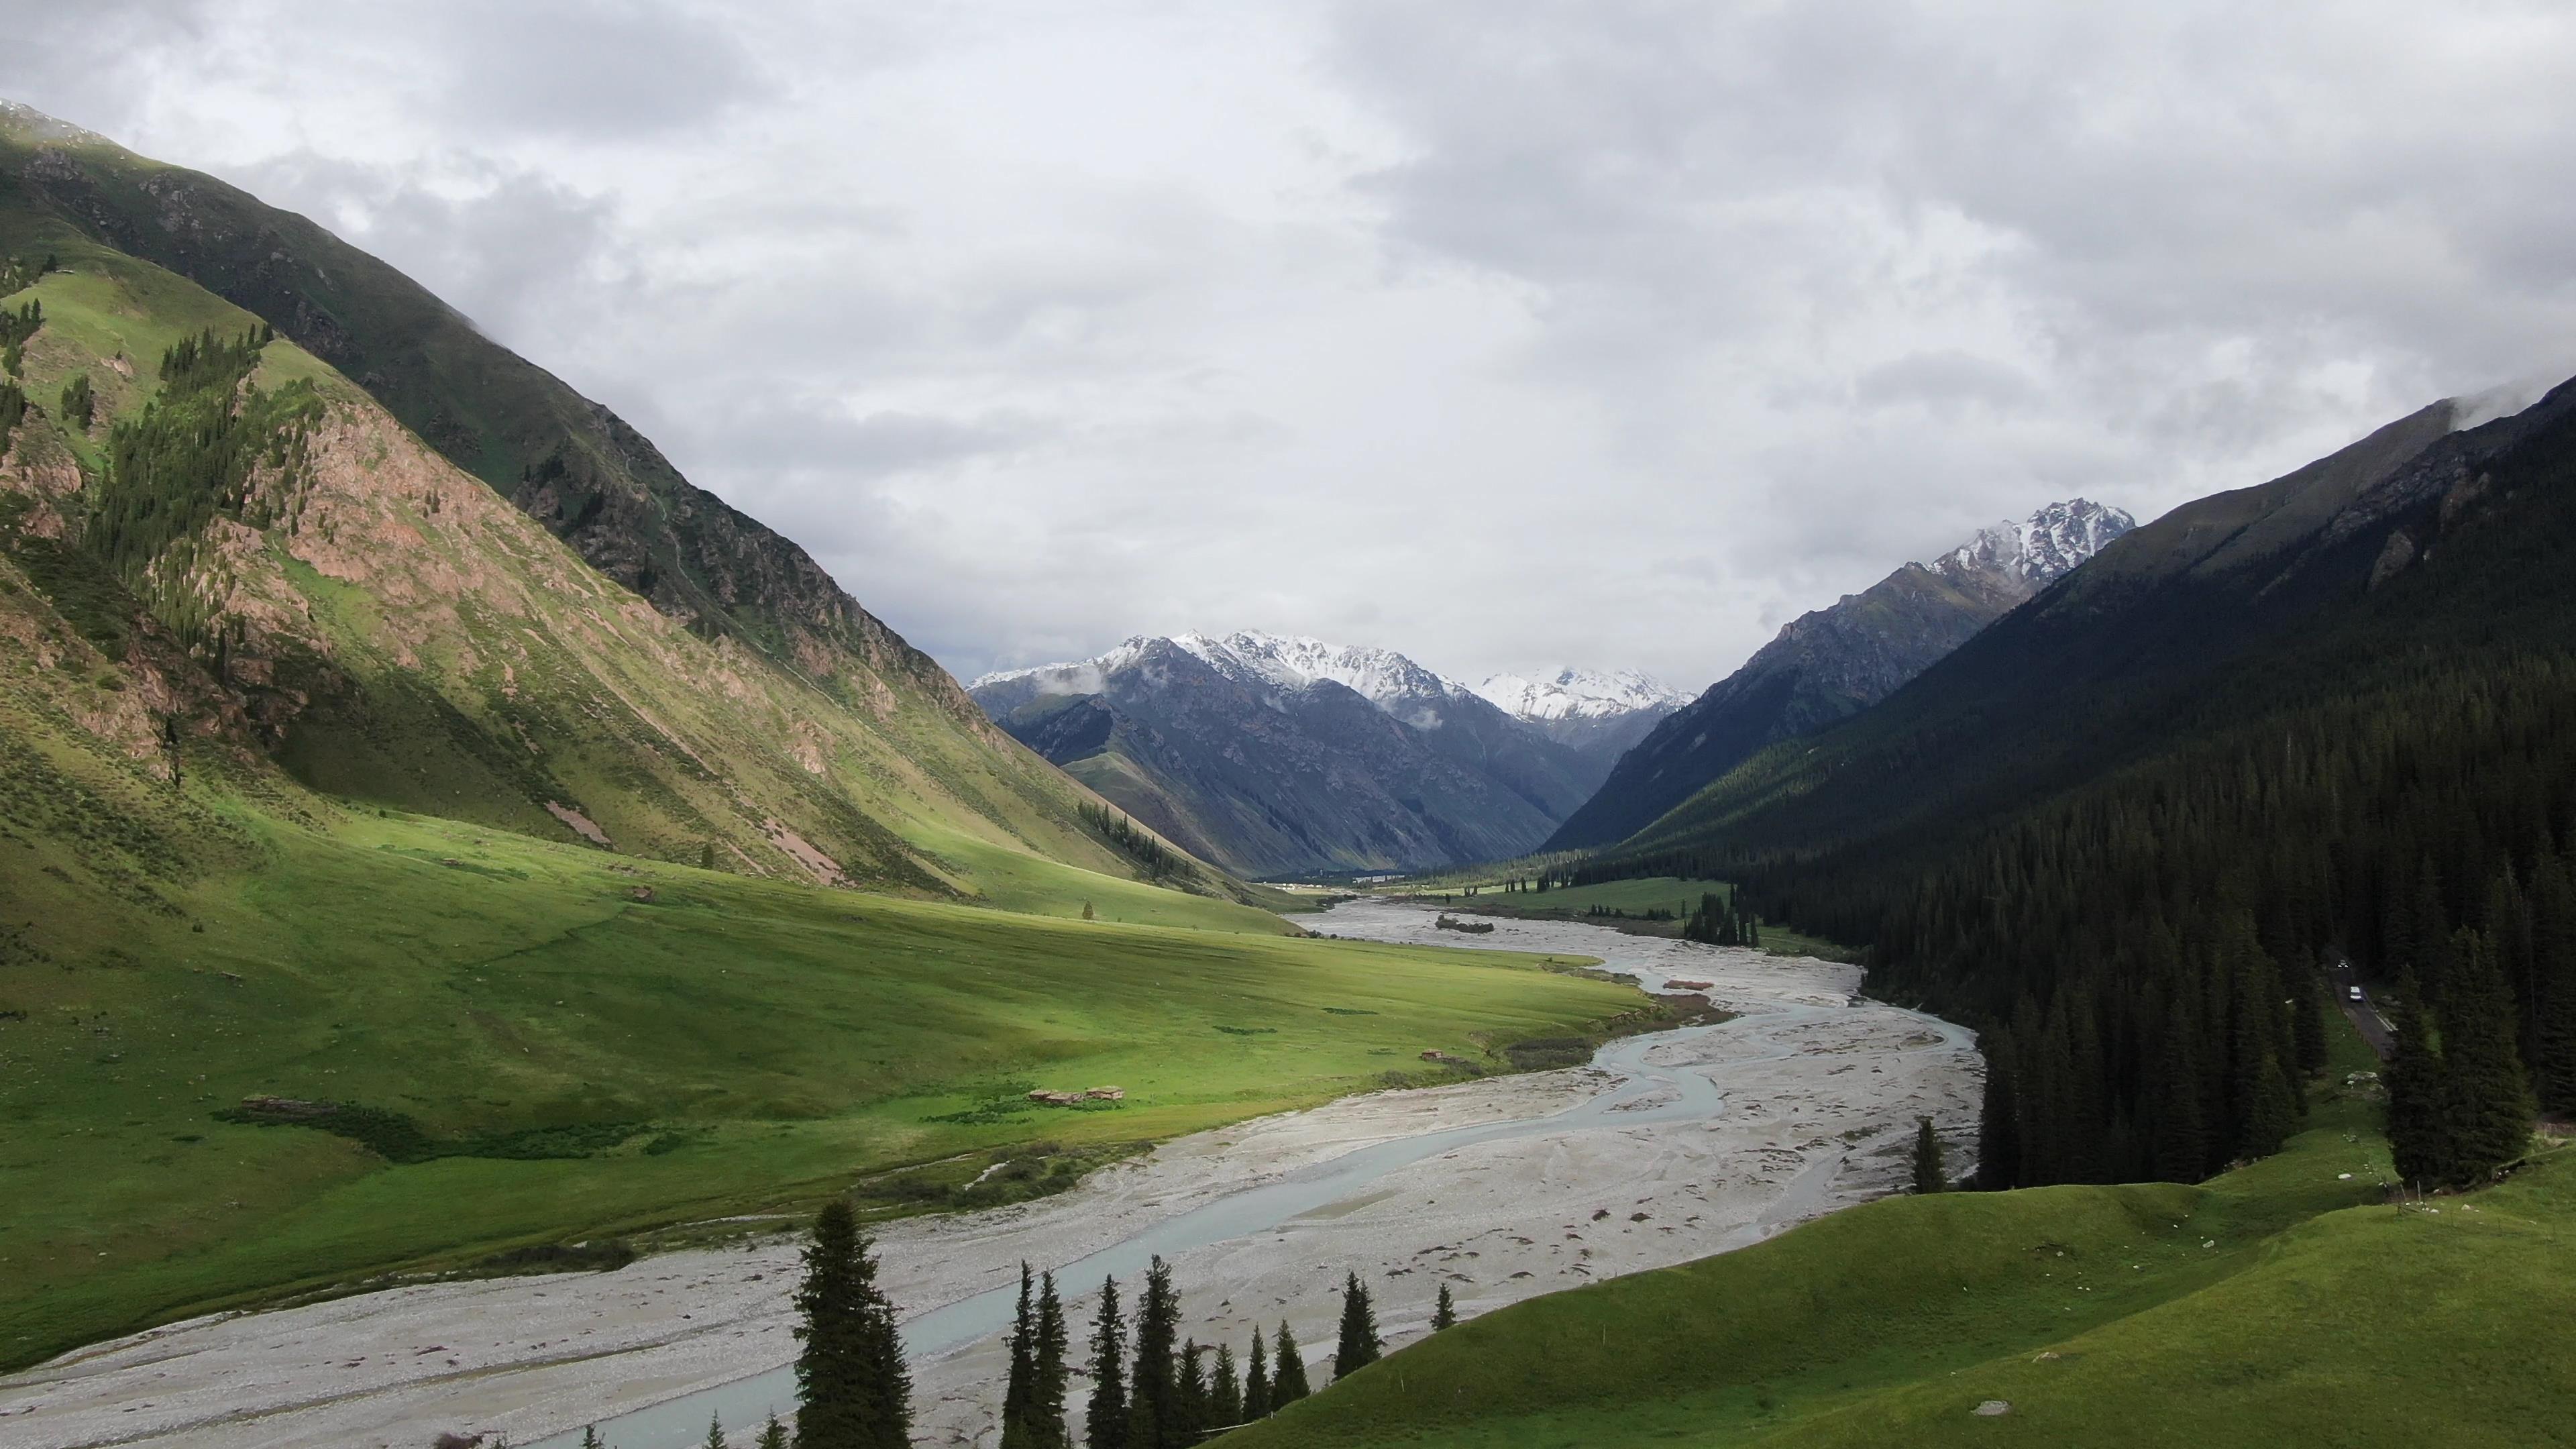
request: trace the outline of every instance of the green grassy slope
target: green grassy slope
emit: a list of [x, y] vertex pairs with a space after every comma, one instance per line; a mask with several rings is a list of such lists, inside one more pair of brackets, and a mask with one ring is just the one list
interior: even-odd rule
[[[230, 859], [188, 878], [101, 875], [97, 854], [14, 823], [0, 862], [12, 884], [0, 958], [0, 1228], [0, 1362], [18, 1364], [102, 1335], [253, 1296], [500, 1248], [814, 1201], [869, 1173], [1004, 1143], [1148, 1141], [1373, 1085], [1432, 1047], [1473, 1054], [1472, 1032], [1509, 1040], [1587, 1030], [1640, 1004], [1632, 993], [1499, 957], [1231, 932], [1224, 904], [1098, 877], [1099, 922], [1060, 921], [632, 862], [451, 821], [320, 808], [328, 828], [284, 826], [208, 793], [177, 801], [156, 827], [195, 860]], [[401, 1165], [317, 1129], [224, 1123], [209, 1115], [256, 1093], [345, 1102], [407, 1115], [434, 1141], [572, 1154], [538, 1161], [463, 1155]], [[1125, 1086], [1118, 1109], [1074, 1112], [1026, 1107], [1027, 1089]], [[127, 924], [108, 939], [83, 925], [121, 911]], [[529, 1148], [535, 1129], [577, 1129]], [[123, 909], [140, 892], [159, 909]]]
[[[151, 391], [150, 362], [178, 331], [262, 319], [295, 345], [272, 348], [272, 381], [299, 372], [328, 377], [341, 402], [372, 399], [382, 426], [478, 479], [620, 590], [649, 603], [671, 636], [686, 636], [773, 695], [787, 684], [815, 728], [844, 739], [810, 743], [804, 757], [840, 755], [843, 779], [890, 775], [888, 790], [860, 790], [826, 854], [881, 884], [973, 891], [933, 861], [912, 860], [882, 832], [905, 837], [912, 819], [1096, 869], [1113, 862], [1074, 822], [1085, 791], [992, 725], [945, 672], [856, 604], [797, 546], [692, 485], [625, 423], [487, 337], [416, 283], [309, 222], [205, 176], [152, 161], [18, 107], [0, 103], [0, 255], [59, 255], [79, 276], [40, 282], [49, 310], [107, 275], [124, 295], [94, 299], [105, 328], [61, 327], [59, 338], [106, 358], [120, 347], [135, 379], [91, 367], [113, 412], [125, 414]], [[317, 749], [300, 760], [339, 788], [398, 777], [428, 730], [402, 729], [440, 712], [435, 702], [413, 698], [344, 733], [373, 736], [372, 750]], [[671, 853], [694, 860], [706, 833], [685, 818], [710, 806], [691, 798], [667, 831]], [[59, 359], [31, 367], [31, 397], [50, 408]], [[440, 781], [400, 804], [451, 812]], [[755, 857], [771, 852], [757, 829], [735, 843]], [[648, 710], [633, 730], [659, 736]], [[817, 843], [810, 818], [791, 827]]]
[[[1747, 1250], [1533, 1300], [1426, 1339], [1233, 1441], [1244, 1445], [1581, 1446], [1664, 1445], [2380, 1445], [2576, 1442], [2562, 1408], [2576, 1392], [2576, 1361], [2554, 1351], [2576, 1299], [2576, 1158], [2560, 1151], [2498, 1189], [2418, 1206], [2378, 1203], [2389, 1160], [2369, 1103], [2339, 1094], [2284, 1153], [2199, 1185], [2076, 1186], [1885, 1200], [1822, 1219]], [[2367, 1063], [2349, 1036], [2338, 1069]], [[1987, 1399], [2013, 1406], [1999, 1418], [1971, 1412]]]
[[[554, 804], [589, 819], [622, 852], [799, 878], [980, 899], [986, 876], [1011, 875], [1014, 906], [1075, 914], [1090, 886], [1072, 877], [1039, 887], [1052, 863], [1123, 875], [1131, 868], [1077, 818], [1084, 791], [981, 723], [982, 734], [888, 700], [856, 708], [728, 636], [706, 634], [645, 606], [476, 481], [456, 472], [319, 360], [282, 340], [267, 347], [254, 381], [272, 391], [300, 381], [315, 386], [323, 410], [299, 484], [262, 474], [255, 497], [292, 501], [274, 521], [237, 510], [191, 538], [195, 561], [164, 555], [147, 601], [82, 539], [107, 482], [104, 447], [111, 427], [140, 418], [154, 397], [163, 349], [203, 328], [234, 334], [255, 320], [170, 273], [98, 246], [8, 202], [0, 181], [0, 253], [57, 255], [62, 267], [9, 299], [43, 306], [46, 320], [27, 345], [23, 381], [36, 404], [0, 459], [0, 548], [100, 670], [119, 673], [182, 730], [272, 754], [305, 782], [329, 793], [566, 840], [578, 837]], [[101, 413], [87, 430], [48, 414], [67, 379], [91, 377]], [[226, 656], [174, 629], [173, 597], [229, 635]], [[1194, 889], [1250, 897], [1213, 871], [1196, 871]]]

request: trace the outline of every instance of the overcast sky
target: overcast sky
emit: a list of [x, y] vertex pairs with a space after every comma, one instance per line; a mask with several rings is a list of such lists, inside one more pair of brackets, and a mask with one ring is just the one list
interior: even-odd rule
[[696, 481], [806, 544], [860, 600], [959, 673], [1089, 654], [1130, 633], [1256, 627], [1394, 647], [1454, 676], [1565, 664], [1644, 668], [1694, 690], [1723, 675], [1789, 618], [2045, 501], [2082, 494], [2150, 516], [2192, 496], [2273, 476], [2429, 399], [2576, 366], [2576, 6], [2548, 3], [1666, 3], [1662, 0], [1032, 0], [1028, 3], [302, 3], [115, 0], [40, 8], [11, 1], [0, 92], [308, 214], [408, 271], [508, 344], [635, 421]]

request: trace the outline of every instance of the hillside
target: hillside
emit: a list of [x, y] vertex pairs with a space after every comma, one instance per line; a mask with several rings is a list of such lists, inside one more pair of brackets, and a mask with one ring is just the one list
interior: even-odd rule
[[[2576, 1162], [2562, 1149], [2494, 1191], [2418, 1205], [2379, 1201], [2390, 1158], [2368, 1102], [2340, 1096], [2279, 1156], [2195, 1186], [2142, 1184], [1891, 1198], [1822, 1219], [1741, 1251], [1528, 1301], [1421, 1340], [1237, 1437], [1249, 1449], [1271, 1446], [1846, 1445], [2385, 1445], [2571, 1442], [2558, 1412], [2576, 1377], [2557, 1356], [2532, 1352], [2576, 1306], [2569, 1228], [2576, 1219]], [[2347, 1037], [2341, 1065], [2367, 1064]]]
[[1531, 847], [1584, 798], [1608, 764], [1392, 651], [1245, 632], [1223, 637], [1135, 638], [1094, 659], [1001, 672], [974, 681], [970, 693], [1005, 729], [1146, 824], [1196, 854], [1247, 874], [1294, 874], [1371, 869], [1409, 870], [1516, 856]]
[[[2398, 1003], [2436, 1080], [2462, 1066], [2434, 1047], [2447, 1027], [2494, 1022], [2496, 1110], [2576, 1108], [2576, 583], [2576, 387], [2562, 386], [2522, 413], [2484, 421], [2445, 401], [2273, 482], [2200, 500], [2123, 539], [1874, 709], [1814, 739], [1764, 753], [1577, 875], [1725, 872], [1773, 919], [1872, 948], [1873, 988], [1991, 1024], [1990, 1160], [2003, 1183], [2195, 1176], [2279, 1140], [2280, 1073], [2314, 1061], [2323, 964], [2350, 959]], [[2437, 1182], [2466, 1170], [2437, 1160], [2416, 1169]]]
[[[731, 631], [691, 628], [599, 572], [548, 529], [432, 450], [330, 365], [184, 278], [96, 243], [0, 177], [0, 788], [0, 1115], [15, 1126], [0, 1209], [0, 1362], [12, 1365], [170, 1318], [415, 1268], [469, 1268], [498, 1251], [798, 1205], [934, 1158], [1026, 1152], [1052, 1186], [1139, 1143], [1372, 1085], [1430, 1045], [1584, 1033], [1639, 1005], [1634, 993], [1496, 958], [1308, 940], [1206, 866], [1182, 862], [1187, 891], [1148, 883], [1086, 793], [1028, 754], [874, 689], [854, 707]], [[1118, 1108], [1050, 1116], [1025, 1104], [1035, 1083], [1127, 1086]], [[887, 1192], [886, 1211], [946, 1201], [937, 1185]]]
[[1871, 588], [1794, 620], [1734, 673], [1668, 716], [1621, 758], [1598, 790], [1545, 844], [1551, 851], [1609, 846], [1636, 833], [1767, 745], [1815, 732], [1876, 703], [2135, 525], [2128, 514], [2078, 499], [2046, 506], [2020, 522], [2000, 522], [1928, 564], [1908, 563]]
[[[34, 142], [18, 112], [0, 126], [0, 254], [21, 259], [8, 306], [41, 308], [17, 378], [32, 403], [0, 468], [5, 552], [36, 595], [24, 628], [61, 635], [62, 663], [44, 686], [76, 719], [108, 721], [118, 749], [140, 759], [169, 731], [275, 759], [305, 785], [339, 795], [668, 859], [820, 881], [964, 897], [1046, 861], [1126, 875], [1130, 863], [1079, 817], [1086, 793], [993, 728], [944, 674], [818, 580], [837, 633], [734, 630], [677, 605], [649, 606], [479, 479], [460, 471], [325, 361], [283, 336], [245, 355], [236, 344], [264, 321], [149, 263], [102, 245], [70, 220], [65, 175], [137, 175], [135, 193], [250, 199], [93, 143]], [[83, 684], [60, 673], [82, 658], [135, 677], [121, 710], [67, 703]], [[211, 370], [175, 389], [161, 371], [169, 348], [212, 335]], [[197, 425], [223, 429], [225, 457], [190, 455], [182, 434]], [[418, 291], [381, 267], [335, 257], [334, 275], [373, 276], [404, 296]], [[793, 547], [766, 533], [720, 550], [741, 563]], [[75, 378], [92, 388], [88, 419], [65, 419], [62, 397]], [[1199, 889], [1236, 889], [1208, 872]], [[230, 234], [190, 223], [186, 237]]]

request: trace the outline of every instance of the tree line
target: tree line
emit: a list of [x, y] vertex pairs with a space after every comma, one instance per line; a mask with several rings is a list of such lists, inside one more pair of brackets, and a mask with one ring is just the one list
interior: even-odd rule
[[[1230, 1345], [1203, 1345], [1180, 1335], [1180, 1300], [1170, 1267], [1159, 1255], [1152, 1260], [1131, 1314], [1124, 1310], [1116, 1277], [1104, 1278], [1085, 1361], [1092, 1387], [1082, 1412], [1083, 1442], [1093, 1449], [1182, 1449], [1270, 1415], [1312, 1393], [1304, 1352], [1284, 1319], [1267, 1342], [1256, 1328], [1240, 1367]], [[835, 1201], [820, 1212], [803, 1256], [804, 1274], [793, 1300], [798, 1314], [797, 1403], [792, 1428], [772, 1415], [757, 1433], [756, 1449], [906, 1449], [911, 1440], [911, 1385], [891, 1304], [876, 1283], [877, 1263], [849, 1204]], [[1069, 1398], [1074, 1372], [1066, 1311], [1051, 1272], [1039, 1273], [1023, 1262], [1008, 1349], [1000, 1428], [1000, 1449], [1070, 1449]], [[1377, 1360], [1384, 1352], [1370, 1291], [1353, 1272], [1346, 1276], [1332, 1375], [1337, 1380]], [[1440, 1332], [1458, 1321], [1452, 1294], [1441, 1285], [1430, 1326]], [[727, 1449], [720, 1423], [710, 1423], [706, 1449]], [[584, 1430], [584, 1449], [606, 1449], [594, 1426]]]
[[[2302, 1122], [2304, 1089], [2324, 1063], [2338, 968], [2348, 961], [2398, 1030], [2387, 1072], [2391, 1141], [2407, 1180], [2430, 1185], [2478, 1182], [2521, 1155], [2532, 1110], [2576, 1112], [2576, 602], [2565, 561], [2576, 554], [2576, 423], [2560, 421], [2474, 478], [2486, 503], [2442, 525], [2440, 555], [2200, 674], [2050, 716], [2025, 752], [2064, 764], [1962, 788], [1954, 806], [1855, 835], [1828, 813], [1747, 817], [1670, 848], [1604, 856], [1569, 868], [1574, 881], [1689, 873], [1736, 880], [1747, 909], [1815, 936], [1866, 948], [1872, 991], [1977, 1025], [1989, 1068], [1978, 1181], [1988, 1186], [2200, 1176], [2276, 1149]], [[1885, 752], [1890, 803], [1947, 767], [1935, 735]]]
[[1137, 865], [1145, 880], [1154, 883], [1189, 873], [1186, 860], [1150, 831], [1139, 827], [1125, 814], [1085, 801], [1077, 803], [1077, 816], [1089, 830]]

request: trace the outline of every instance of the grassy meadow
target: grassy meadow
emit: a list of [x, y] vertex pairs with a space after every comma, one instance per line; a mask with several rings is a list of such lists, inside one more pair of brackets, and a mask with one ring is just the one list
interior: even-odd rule
[[[2576, 1391], [2576, 1359], [2530, 1347], [2564, 1339], [2576, 1294], [2576, 1156], [2559, 1150], [2488, 1192], [2411, 1204], [2381, 1202], [2390, 1164], [2372, 1102], [2322, 1086], [2307, 1129], [2282, 1153], [2198, 1185], [2077, 1186], [1887, 1199], [1830, 1216], [1743, 1251], [1528, 1301], [1419, 1342], [1238, 1439], [1247, 1448], [1336, 1445], [1474, 1446], [1479, 1449], [1613, 1449], [1627, 1445], [2399, 1445], [2576, 1443], [2576, 1429], [2552, 1413]], [[2374, 1064], [2347, 1032], [2330, 1083]], [[2001, 1416], [1973, 1412], [1987, 1400], [2011, 1405]]]
[[[161, 909], [118, 912], [52, 839], [7, 838], [11, 913], [0, 954], [0, 1314], [0, 1361], [15, 1365], [148, 1323], [397, 1269], [457, 1266], [502, 1249], [813, 1202], [894, 1168], [1043, 1139], [1089, 1155], [1351, 1092], [1421, 1068], [1416, 1055], [1595, 1029], [1640, 1005], [1634, 994], [1499, 955], [1304, 940], [1259, 911], [1040, 862], [1019, 870], [1004, 894], [1030, 914], [878, 897], [652, 863], [433, 818], [355, 811], [316, 831], [245, 811], [204, 826], [238, 865], [157, 890]], [[217, 1120], [247, 1096], [358, 1104], [397, 1122], [430, 1155], [402, 1163], [323, 1129]], [[1030, 1107], [1027, 1090], [1119, 1085], [1125, 1102], [1086, 1111]], [[121, 918], [111, 941], [83, 924]]]
[[[1613, 880], [1586, 885], [1551, 888], [1544, 892], [1504, 892], [1500, 875], [1489, 881], [1454, 881], [1432, 885], [1398, 884], [1384, 893], [1441, 902], [1453, 911], [1527, 919], [1583, 919], [1594, 907], [1625, 912], [1631, 920], [1605, 922], [1633, 934], [1678, 936], [1682, 922], [1706, 893], [1731, 897], [1734, 888], [1726, 882], [1663, 877]], [[1764, 949], [1777, 954], [1808, 955], [1837, 960], [1854, 959], [1848, 948], [1768, 924], [1762, 927]], [[1667, 922], [1642, 920], [1644, 913], [1655, 908], [1674, 912], [1677, 919]], [[1465, 884], [1478, 884], [1481, 893], [1471, 897], [1462, 894]]]

